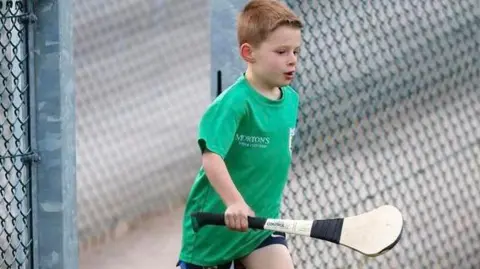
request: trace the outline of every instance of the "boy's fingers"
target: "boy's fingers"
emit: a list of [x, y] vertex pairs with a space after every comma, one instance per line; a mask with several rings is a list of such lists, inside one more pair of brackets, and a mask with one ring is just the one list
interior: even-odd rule
[[230, 228], [232, 225], [231, 217], [229, 216], [227, 217], [226, 218], [226, 226]]
[[242, 209], [238, 209], [237, 212], [229, 212], [225, 214], [225, 223], [227, 227], [233, 230], [242, 231], [247, 231], [248, 229], [248, 216], [255, 216], [254, 212], [250, 209], [244, 210], [242, 212]]
[[234, 214], [232, 217], [232, 229], [237, 229], [238, 223], [238, 219]]
[[235, 224], [233, 228], [236, 230], [241, 231], [243, 230], [243, 216], [239, 211], [235, 217]]
[[240, 222], [240, 217], [239, 219], [237, 215], [235, 219], [235, 224], [233, 228], [236, 230], [237, 230], [239, 229], [241, 225]]
[[248, 226], [248, 220], [246, 216], [245, 216], [243, 217], [242, 218], [242, 230], [245, 230], [243, 231], [247, 230]]
[[228, 228], [233, 229], [234, 229], [235, 225], [235, 220], [234, 215], [230, 215], [230, 214], [226, 216], [226, 224]]

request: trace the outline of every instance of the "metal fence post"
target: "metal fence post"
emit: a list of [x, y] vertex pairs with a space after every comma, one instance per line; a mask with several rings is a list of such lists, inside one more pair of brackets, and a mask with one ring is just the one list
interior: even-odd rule
[[40, 0], [35, 2], [34, 10], [37, 17], [34, 33], [34, 53], [30, 55], [35, 57], [33, 67], [35, 74], [35, 80], [31, 82], [33, 87], [34, 101], [29, 105], [34, 105], [32, 139], [36, 145], [40, 160], [35, 163], [32, 181], [33, 239], [34, 237], [33, 260], [35, 269], [73, 269], [78, 268], [78, 241], [76, 223], [76, 156], [75, 123], [75, 99], [73, 53], [72, 45], [73, 41], [73, 0]]
[[245, 64], [238, 54], [236, 28], [236, 20], [238, 13], [248, 1], [246, 0], [210, 0], [210, 6], [211, 44], [211, 81], [216, 83], [211, 83], [211, 95], [212, 99], [218, 96], [220, 92], [232, 84], [245, 70]]

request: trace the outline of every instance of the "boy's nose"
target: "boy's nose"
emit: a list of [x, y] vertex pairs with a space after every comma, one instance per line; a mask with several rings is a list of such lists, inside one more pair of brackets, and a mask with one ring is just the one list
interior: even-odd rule
[[291, 65], [295, 65], [297, 60], [297, 56], [296, 55], [292, 53], [290, 57], [289, 58], [289, 64]]

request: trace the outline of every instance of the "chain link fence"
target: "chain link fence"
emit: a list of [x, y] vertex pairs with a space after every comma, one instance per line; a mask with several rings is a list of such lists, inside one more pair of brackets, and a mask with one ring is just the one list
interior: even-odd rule
[[24, 158], [29, 155], [28, 116], [27, 104], [28, 96], [26, 78], [28, 69], [26, 47], [26, 3], [22, 1], [11, 1], [1, 0], [0, 5], [0, 78], [1, 82], [0, 89], [0, 268], [7, 269], [27, 268], [31, 249], [31, 240], [30, 227], [31, 210], [29, 198], [29, 167]]
[[99, 238], [103, 241], [105, 233], [150, 211], [166, 211], [173, 207], [182, 205], [200, 162], [195, 140], [197, 120], [210, 101], [208, 4], [203, 0], [150, 0], [146, 1], [128, 0], [79, 0], [74, 2], [74, 19], [77, 116], [77, 161], [78, 215], [79, 240], [83, 242], [96, 242]]
[[375, 258], [367, 258], [346, 248], [303, 237], [290, 237], [291, 250], [297, 268], [480, 268], [480, 194], [480, 8], [477, 0], [401, 1], [292, 1], [286, 1], [294, 11], [301, 16], [305, 24], [299, 72], [295, 85], [302, 97], [291, 178], [287, 189], [283, 212], [284, 217], [301, 219], [324, 218], [359, 214], [384, 204], [393, 204], [402, 211], [406, 224], [401, 241], [392, 251]]
[[[479, 7], [475, 0], [411, 1], [311, 1], [289, 0], [289, 4], [305, 22], [304, 43], [296, 86], [302, 98], [291, 179], [286, 192], [283, 213], [287, 218], [323, 218], [358, 214], [385, 203], [397, 205], [404, 214], [406, 225], [402, 240], [391, 252], [371, 260], [349, 250], [323, 242], [301, 237], [289, 237], [296, 268], [473, 268], [480, 265], [480, 234], [476, 225], [480, 218], [480, 158], [480, 90], [480, 42]], [[195, 141], [197, 120], [210, 100], [208, 4], [203, 0], [185, 1], [84, 0], [75, 2], [75, 49], [77, 104], [77, 135], [78, 223], [80, 240], [84, 241], [146, 212], [165, 209], [182, 203], [200, 163]]]

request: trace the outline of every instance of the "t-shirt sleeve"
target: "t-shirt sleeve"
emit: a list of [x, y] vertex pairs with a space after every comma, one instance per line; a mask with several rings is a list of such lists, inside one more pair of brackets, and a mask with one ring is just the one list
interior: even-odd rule
[[228, 95], [226, 94], [217, 98], [207, 109], [200, 120], [198, 131], [198, 144], [202, 153], [207, 149], [219, 155], [223, 158], [225, 157], [229, 150], [241, 120], [244, 115], [244, 100], [233, 94]]

